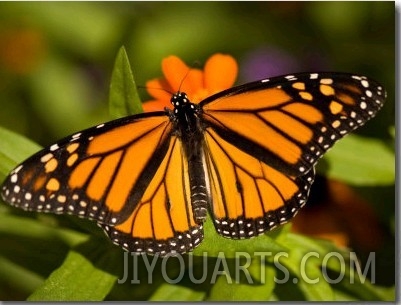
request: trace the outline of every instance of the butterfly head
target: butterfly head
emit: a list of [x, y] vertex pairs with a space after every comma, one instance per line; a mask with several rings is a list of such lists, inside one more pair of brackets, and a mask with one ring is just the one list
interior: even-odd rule
[[191, 103], [186, 93], [182, 92], [178, 92], [174, 94], [173, 94], [170, 101], [173, 106], [174, 106], [174, 112], [176, 115], [185, 111], [191, 110], [193, 111], [196, 109], [195, 104]]
[[186, 93], [179, 91], [172, 95], [170, 102], [174, 107], [175, 108], [180, 108], [190, 103], [190, 102]]

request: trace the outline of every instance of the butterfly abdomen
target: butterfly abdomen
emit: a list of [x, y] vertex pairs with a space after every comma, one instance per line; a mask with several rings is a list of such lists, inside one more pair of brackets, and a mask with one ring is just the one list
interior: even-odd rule
[[203, 223], [207, 216], [207, 208], [210, 201], [210, 197], [207, 190], [205, 169], [204, 169], [202, 144], [203, 142], [203, 132], [198, 114], [199, 108], [194, 104], [190, 102], [186, 94], [182, 92], [178, 92], [172, 96], [171, 102], [174, 106], [173, 119], [178, 136], [181, 140], [183, 146], [185, 157], [188, 162], [189, 190], [191, 204], [195, 220], [198, 223]]
[[188, 162], [189, 170], [190, 186], [192, 207], [196, 222], [203, 222], [206, 220], [207, 212], [207, 207], [210, 200], [206, 185], [205, 174], [202, 159], [198, 160], [193, 160]]

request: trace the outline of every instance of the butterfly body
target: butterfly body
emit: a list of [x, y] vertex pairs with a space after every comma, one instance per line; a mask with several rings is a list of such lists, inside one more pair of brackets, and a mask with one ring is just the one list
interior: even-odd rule
[[187, 96], [184, 92], [178, 92], [171, 97], [171, 103], [174, 107], [174, 111], [168, 111], [170, 119], [174, 125], [174, 129], [183, 146], [184, 153], [188, 164], [189, 188], [191, 191], [191, 204], [196, 222], [201, 224], [206, 220], [208, 205], [210, 202], [210, 195], [207, 191], [207, 184], [206, 180], [207, 174], [204, 167], [203, 136], [204, 128], [201, 121], [200, 115], [201, 111], [197, 105], [190, 102]]
[[70, 136], [32, 156], [12, 171], [4, 182], [1, 191], [2, 198], [11, 205], [31, 211], [71, 214], [95, 220], [105, 231], [113, 242], [130, 251], [164, 255], [175, 252], [184, 253], [193, 250], [203, 240], [203, 223], [209, 213], [218, 234], [227, 238], [238, 239], [254, 237], [287, 222], [305, 205], [314, 176], [314, 165], [335, 142], [373, 117], [383, 105], [386, 91], [377, 83], [363, 76], [340, 73], [303, 73], [267, 79], [232, 88], [213, 95], [197, 104], [191, 103], [184, 93], [177, 93], [170, 99], [175, 109], [135, 115], [98, 125]]

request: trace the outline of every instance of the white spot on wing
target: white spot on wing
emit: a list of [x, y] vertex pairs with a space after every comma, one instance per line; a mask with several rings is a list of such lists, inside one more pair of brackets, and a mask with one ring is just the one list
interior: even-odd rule
[[41, 159], [40, 159], [42, 163], [44, 163], [48, 161], [52, 158], [53, 158], [53, 154], [51, 153], [49, 153], [41, 157]]
[[363, 87], [368, 88], [369, 86], [369, 84], [367, 80], [362, 80], [361, 83]]
[[18, 173], [21, 169], [23, 166], [24, 165], [21, 165], [19, 166], [12, 171], [12, 173]]
[[55, 151], [59, 149], [59, 148], [58, 144], [52, 144], [54, 145], [50, 146], [50, 151]]

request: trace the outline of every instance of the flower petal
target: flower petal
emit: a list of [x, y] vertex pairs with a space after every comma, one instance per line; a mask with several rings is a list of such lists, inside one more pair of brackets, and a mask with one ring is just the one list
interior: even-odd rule
[[180, 86], [183, 80], [190, 69], [181, 59], [176, 56], [172, 55], [162, 60], [162, 70], [164, 75], [166, 79], [173, 91], [173, 92], [177, 92], [180, 88]]
[[169, 83], [164, 79], [153, 79], [146, 82], [146, 89], [148, 92], [154, 99], [167, 101], [169, 104], [171, 96], [172, 92], [173, 91], [169, 85]]
[[172, 107], [171, 103], [166, 104], [165, 101], [157, 100], [151, 100], [143, 103], [142, 105], [144, 112], [163, 111], [166, 107], [168, 108], [172, 108]]
[[209, 96], [219, 91], [229, 88], [234, 84], [238, 71], [238, 67], [234, 58], [229, 55], [219, 54], [215, 54], [208, 59], [203, 70], [190, 68], [178, 57], [173, 55], [162, 60], [162, 70], [165, 78], [148, 81], [146, 85], [149, 93], [155, 100], [144, 103], [144, 107], [145, 111], [160, 109], [167, 107], [171, 107], [170, 103], [171, 95], [178, 91], [185, 92], [193, 103], [197, 103]]
[[182, 80], [182, 84], [180, 90], [181, 91], [186, 93], [191, 101], [192, 102], [197, 102], [193, 99], [197, 93], [203, 89], [203, 85], [204, 75], [203, 71], [202, 71], [198, 69], [191, 69], [188, 73], [186, 77]]
[[209, 93], [212, 94], [232, 87], [237, 77], [238, 71], [238, 66], [236, 60], [231, 56], [218, 53], [210, 57], [207, 61], [204, 68], [204, 85], [206, 89], [208, 89]]
[[190, 99], [195, 95], [197, 91], [203, 89], [203, 71], [199, 69], [194, 69], [189, 67], [179, 58], [175, 56], [170, 56], [162, 60], [162, 70], [166, 79], [170, 86], [173, 92], [181, 91], [187, 93]]

